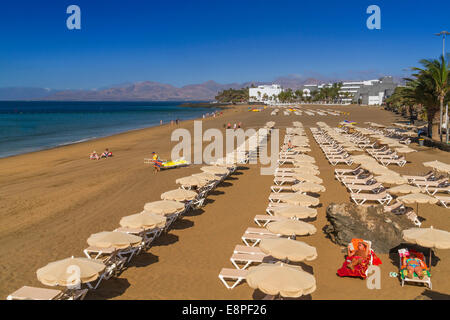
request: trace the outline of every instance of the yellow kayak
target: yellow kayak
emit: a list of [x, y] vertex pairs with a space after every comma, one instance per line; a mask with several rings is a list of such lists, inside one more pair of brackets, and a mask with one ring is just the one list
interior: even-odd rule
[[178, 159], [174, 161], [166, 161], [162, 163], [161, 168], [170, 168], [182, 166], [186, 166], [189, 165], [189, 162], [183, 159]]

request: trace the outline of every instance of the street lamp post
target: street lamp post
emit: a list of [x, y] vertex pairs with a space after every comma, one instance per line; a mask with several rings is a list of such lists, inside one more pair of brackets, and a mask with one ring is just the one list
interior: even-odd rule
[[[447, 35], [450, 35], [450, 32], [446, 31], [442, 31], [439, 33], [434, 34], [437, 36], [441, 36], [443, 37], [443, 41], [442, 56], [444, 60], [444, 64], [445, 62], [445, 39]], [[448, 115], [448, 103], [446, 106], [446, 142], [448, 145], [449, 139], [448, 124], [449, 120]], [[439, 132], [442, 132], [442, 127], [443, 121], [442, 123], [443, 110], [440, 110], [440, 125]], [[442, 140], [442, 134], [440, 134], [441, 138], [441, 142]]]

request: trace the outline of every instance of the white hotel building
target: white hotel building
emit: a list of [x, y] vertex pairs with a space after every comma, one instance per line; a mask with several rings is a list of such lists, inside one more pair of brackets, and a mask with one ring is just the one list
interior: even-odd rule
[[367, 105], [381, 105], [387, 97], [389, 97], [394, 91], [397, 85], [393, 81], [393, 77], [385, 77], [375, 80], [362, 81], [348, 82], [343, 82], [340, 92], [342, 93], [346, 92], [351, 94], [351, 97], [347, 98], [343, 98], [342, 101], [348, 103], [359, 103]]
[[270, 85], [261, 85], [255, 88], [249, 88], [249, 101], [252, 102], [262, 102], [275, 99], [276, 96], [283, 91], [283, 90], [280, 85], [274, 84]]

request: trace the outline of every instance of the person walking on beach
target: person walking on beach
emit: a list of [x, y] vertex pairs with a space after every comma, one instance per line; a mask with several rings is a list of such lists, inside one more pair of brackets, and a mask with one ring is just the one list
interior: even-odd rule
[[236, 130], [237, 126], [236, 122], [235, 124], [234, 122], [233, 129], [234, 130]]
[[228, 123], [227, 125], [227, 129], [231, 129], [231, 123]]
[[179, 119], [177, 117], [176, 122], [177, 127], [179, 123]]
[[161, 165], [162, 164], [157, 153], [156, 152], [152, 152], [152, 158], [154, 169], [153, 173], [155, 174], [160, 171]]

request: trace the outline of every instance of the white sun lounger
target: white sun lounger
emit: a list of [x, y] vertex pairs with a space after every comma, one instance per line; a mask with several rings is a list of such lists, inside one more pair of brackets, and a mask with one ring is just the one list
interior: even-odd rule
[[298, 180], [292, 177], [275, 177], [274, 182], [277, 185], [282, 185], [286, 183], [289, 184], [293, 184], [297, 182]]
[[274, 193], [279, 193], [285, 191], [289, 192], [293, 192], [292, 188], [294, 187], [291, 185], [274, 185], [272, 186], [271, 187], [271, 191]]
[[433, 172], [431, 170], [430, 172], [422, 176], [415, 176], [403, 175], [404, 178], [409, 179], [407, 180], [411, 182], [420, 181], [426, 181], [433, 178], [435, 176]]
[[385, 166], [392, 164], [396, 164], [401, 167], [403, 167], [407, 162], [404, 156], [400, 158], [392, 159], [393, 158], [387, 159], [381, 159], [379, 160], [382, 165]]
[[273, 239], [280, 238], [281, 236], [274, 234], [266, 234], [248, 233], [244, 233], [244, 234], [241, 238], [245, 244], [245, 245], [254, 247], [255, 246], [259, 244], [263, 239]]
[[276, 261], [276, 259], [275, 259], [269, 255], [267, 255], [263, 253], [255, 253], [251, 254], [243, 253], [233, 253], [233, 254], [230, 259], [230, 260], [235, 267], [242, 270], [246, 269], [253, 264], [258, 263], [270, 263]]
[[[423, 283], [427, 285], [431, 291], [432, 287], [431, 278], [427, 276], [422, 279], [419, 278], [415, 276], [412, 279], [407, 277], [401, 277], [401, 275], [400, 274], [401, 280], [401, 286], [403, 287], [406, 281], [407, 282]], [[402, 267], [402, 255], [409, 251], [408, 250], [407, 248], [403, 248], [398, 250], [399, 256], [399, 269], [403, 268]], [[432, 261], [428, 262], [431, 263], [431, 262]]]
[[113, 275], [118, 273], [124, 269], [125, 265], [129, 260], [125, 257], [118, 254], [119, 250], [112, 248], [102, 248], [93, 246], [89, 246], [89, 247], [83, 250], [86, 257], [90, 259], [94, 259], [102, 261], [106, 266], [104, 279], [107, 280]]
[[439, 201], [445, 208], [449, 208], [450, 202], [450, 197], [448, 196], [435, 196], [435, 198], [439, 200]]
[[372, 184], [376, 183], [376, 181], [373, 176], [374, 175], [371, 175], [365, 178], [349, 177], [341, 178], [340, 182], [341, 181], [346, 187], [349, 184], [366, 184], [364, 185]]
[[362, 191], [369, 191], [373, 193], [377, 193], [381, 192], [384, 188], [382, 184], [378, 182], [370, 185], [360, 184], [347, 184], [345, 185], [350, 192], [353, 193], [359, 193]]
[[262, 227], [266, 227], [268, 223], [277, 221], [286, 220], [286, 218], [282, 217], [274, 216], [266, 214], [267, 215], [256, 215], [254, 218], [255, 223], [259, 226]]
[[367, 201], [375, 201], [381, 204], [381, 205], [388, 204], [389, 204], [392, 199], [391, 195], [385, 192], [382, 192], [377, 194], [363, 193], [352, 193], [350, 194], [351, 198], [357, 205], [361, 205], [365, 203]]
[[434, 187], [428, 186], [424, 188], [428, 194], [433, 196], [434, 195], [437, 193], [450, 193], [450, 186], [442, 187]]
[[[243, 281], [245, 280], [248, 273], [248, 270], [235, 269], [227, 268], [222, 268], [219, 274], [219, 278], [226, 287], [228, 289], [232, 289], [234, 288]], [[232, 284], [230, 284], [226, 281], [232, 281]]]
[[41, 288], [28, 286], [24, 286], [7, 296], [6, 300], [83, 300], [89, 289], [73, 290], [68, 289], [64, 291], [55, 289]]

